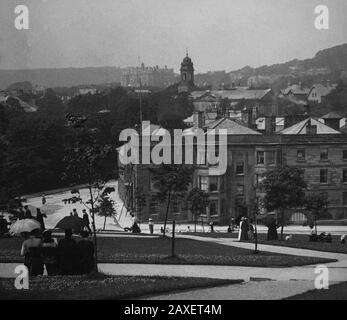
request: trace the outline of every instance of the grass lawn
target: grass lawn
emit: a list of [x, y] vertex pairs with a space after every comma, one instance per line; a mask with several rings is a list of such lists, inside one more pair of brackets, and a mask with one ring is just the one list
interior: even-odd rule
[[294, 234], [291, 241], [279, 241], [281, 240], [273, 241], [266, 241], [266, 234], [260, 234], [259, 241], [260, 239], [260, 243], [265, 244], [277, 245], [290, 247], [307, 249], [328, 252], [339, 253], [343, 253], [347, 254], [347, 244], [340, 244], [340, 236], [332, 236], [333, 239], [331, 243], [319, 242], [309, 242], [309, 236], [300, 234]]
[[206, 233], [200, 232], [184, 232], [177, 235], [187, 235], [203, 237], [210, 238], [238, 238], [238, 233], [236, 232], [231, 233], [223, 232], [212, 232], [214, 233], [208, 232], [204, 232]]
[[343, 283], [332, 285], [328, 289], [316, 290], [311, 290], [302, 294], [297, 295], [284, 299], [287, 300], [347, 300], [347, 282], [343, 282]]
[[242, 280], [224, 280], [204, 278], [159, 277], [133, 276], [109, 276], [98, 274], [99, 275], [81, 276], [58, 276], [50, 277], [42, 276], [34, 278], [29, 281], [29, 290], [18, 290], [14, 288], [14, 279], [0, 279], [0, 300], [29, 299], [50, 300], [59, 299], [77, 300], [122, 299], [126, 299], [155, 294], [197, 288], [202, 288], [233, 284], [242, 282]]
[[[263, 252], [256, 254], [251, 250], [222, 245], [209, 242], [178, 238], [176, 240], [176, 254], [177, 258], [169, 258], [171, 251], [171, 239], [162, 237], [158, 238], [149, 238], [101, 237], [98, 238], [99, 256], [99, 262], [106, 263], [138, 263], [161, 264], [190, 264], [213, 265], [255, 266], [258, 267], [283, 267], [304, 265], [331, 262], [336, 260], [307, 257], [303, 257]], [[9, 239], [0, 239], [0, 262], [22, 262], [23, 258], [19, 255], [22, 239], [18, 238], [13, 238]]]
[[[282, 246], [298, 248], [320, 251], [338, 253], [347, 253], [347, 244], [340, 244], [340, 236], [332, 236], [332, 243], [318, 242], [309, 242], [309, 236], [302, 234], [293, 234], [293, 237], [291, 241], [283, 241], [279, 240], [273, 241], [268, 241], [265, 233], [258, 234], [259, 243], [262, 244]], [[217, 233], [189, 233], [189, 235], [193, 235], [205, 237], [216, 238], [237, 238], [238, 234], [234, 232], [235, 233], [225, 233], [219, 232]], [[284, 238], [287, 234], [284, 234]], [[188, 234], [187, 232], [183, 234]]]

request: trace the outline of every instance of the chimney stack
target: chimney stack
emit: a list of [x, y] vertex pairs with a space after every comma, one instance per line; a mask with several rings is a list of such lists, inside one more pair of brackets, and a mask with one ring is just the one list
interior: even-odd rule
[[250, 108], [246, 108], [246, 107], [242, 109], [241, 114], [241, 120], [248, 126], [246, 127], [252, 128], [254, 127], [253, 114], [253, 110]]
[[306, 129], [306, 134], [310, 135], [314, 135], [317, 134], [317, 127], [316, 125], [312, 125], [311, 123], [311, 119], [309, 119]]
[[203, 128], [205, 124], [205, 120], [204, 113], [201, 111], [195, 111], [193, 114], [193, 124], [195, 128]]
[[265, 119], [265, 133], [268, 134], [274, 134], [276, 131], [276, 117], [272, 115], [270, 116], [266, 116]]

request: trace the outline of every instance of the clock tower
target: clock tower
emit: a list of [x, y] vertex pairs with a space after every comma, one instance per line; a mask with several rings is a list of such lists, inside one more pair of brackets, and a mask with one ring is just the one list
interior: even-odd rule
[[194, 70], [193, 63], [187, 52], [181, 64], [180, 72], [181, 76], [181, 80], [178, 89], [179, 92], [187, 92], [191, 91], [194, 87]]

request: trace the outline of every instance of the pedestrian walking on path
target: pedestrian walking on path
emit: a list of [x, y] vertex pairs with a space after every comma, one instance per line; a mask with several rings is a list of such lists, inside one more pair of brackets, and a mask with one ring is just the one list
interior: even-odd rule
[[74, 207], [73, 212], [73, 216], [77, 217], [78, 219], [79, 216], [76, 209]]
[[44, 193], [42, 196], [42, 205], [45, 205], [46, 203], [46, 198]]
[[83, 218], [82, 216], [84, 223], [85, 221], [85, 225], [89, 233], [89, 234], [93, 234], [92, 233], [90, 226], [90, 223], [89, 216], [86, 210], [87, 209], [84, 209], [82, 210], [83, 214]]
[[154, 232], [154, 223], [152, 218], [149, 218], [149, 226], [150, 234], [153, 234]]
[[38, 207], [37, 210], [36, 219], [40, 224], [42, 232], [43, 230], [44, 232], [45, 228], [44, 218], [47, 218], [47, 215], [41, 212], [41, 211]]
[[240, 222], [239, 235], [238, 240], [241, 241], [245, 241], [249, 240], [248, 234], [249, 228], [248, 224], [247, 219], [246, 217], [242, 217]]

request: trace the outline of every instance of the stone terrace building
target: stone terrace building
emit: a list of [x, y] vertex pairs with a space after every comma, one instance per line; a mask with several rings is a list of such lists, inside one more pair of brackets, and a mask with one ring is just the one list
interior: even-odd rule
[[[195, 171], [192, 184], [209, 193], [209, 207], [203, 217], [206, 221], [212, 220], [216, 222], [225, 224], [230, 222], [231, 218], [236, 218], [242, 215], [251, 216], [256, 199], [265, 196], [261, 187], [262, 176], [266, 171], [282, 165], [286, 165], [302, 169], [307, 184], [309, 193], [323, 193], [327, 196], [329, 203], [328, 211], [332, 219], [347, 218], [347, 134], [338, 131], [313, 118], [307, 118], [276, 133], [271, 120], [266, 119], [266, 130], [262, 133], [248, 127], [239, 121], [223, 118], [208, 124], [204, 129], [206, 132], [213, 129], [227, 129], [228, 133], [227, 142], [227, 151], [228, 163], [226, 172], [222, 175], [209, 175], [208, 166], [200, 166]], [[139, 219], [144, 221], [151, 217], [158, 221], [163, 221], [166, 206], [155, 201], [155, 190], [151, 178], [150, 166], [138, 165], [122, 169], [119, 181], [120, 194], [129, 208], [134, 208], [134, 197], [136, 193], [137, 187], [141, 187], [146, 199], [146, 203], [138, 213]], [[181, 201], [171, 204], [169, 220], [174, 218], [178, 221], [192, 221], [192, 216], [185, 201]], [[294, 220], [303, 219], [299, 208], [292, 211]]]

